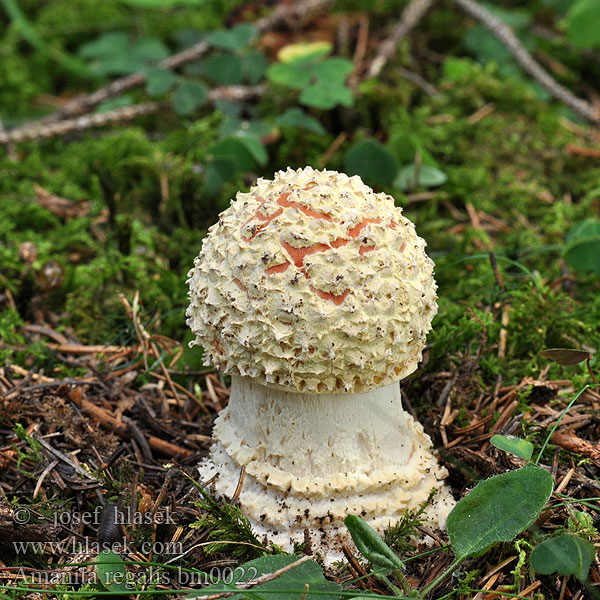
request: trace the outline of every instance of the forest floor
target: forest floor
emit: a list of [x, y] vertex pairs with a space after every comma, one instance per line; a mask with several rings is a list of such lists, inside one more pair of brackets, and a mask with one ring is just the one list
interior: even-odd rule
[[[132, 523], [126, 526], [128, 570], [137, 577], [138, 591], [196, 590], [199, 586], [164, 564], [198, 575], [278, 552], [248, 531], [235, 507], [214, 502], [196, 485], [198, 464], [210, 449], [213, 419], [229, 400], [229, 379], [202, 364], [202, 351], [188, 347], [186, 277], [208, 228], [239, 190], [290, 165], [350, 171], [354, 154], [374, 161], [360, 173], [376, 190], [392, 194], [416, 227], [435, 263], [439, 305], [421, 367], [401, 384], [407, 410], [422, 423], [449, 474], [447, 482], [457, 500], [486, 478], [521, 468], [527, 461], [489, 443], [493, 435], [515, 435], [531, 443], [539, 464], [553, 475], [554, 489], [549, 503], [526, 532], [463, 563], [434, 593], [435, 598], [596, 598], [600, 569], [596, 557], [583, 581], [570, 574], [537, 574], [529, 561], [536, 544], [564, 532], [600, 544], [600, 394], [595, 388], [600, 340], [600, 231], [599, 131], [533, 84], [479, 26], [447, 3], [429, 11], [376, 79], [364, 73], [405, 3], [367, 3], [356, 0], [302, 20], [259, 31], [249, 47], [234, 48], [247, 79], [209, 74], [229, 49], [185, 72], [186, 83], [229, 90], [207, 107], [186, 106], [183, 91], [172, 105], [168, 86], [149, 112], [90, 127], [5, 144], [0, 156], [0, 587], [1, 598], [46, 597], [101, 597], [93, 583], [95, 543], [114, 537], [116, 525], [106, 519], [85, 524], [74, 517], [114, 503], [137, 514], [171, 513], [174, 523]], [[156, 9], [116, 0], [65, 3], [51, 0], [40, 6], [22, 1], [27, 24], [50, 45], [36, 45], [20, 11], [0, 22], [0, 109], [5, 128], [13, 131], [64, 108], [71, 99], [129, 73], [116, 56], [88, 46], [110, 32], [125, 32], [163, 58], [156, 40], [171, 54], [199, 39], [197, 34], [263, 18], [274, 10], [273, 4], [224, 2]], [[316, 97], [301, 104], [297, 91], [263, 75], [284, 45], [323, 39], [354, 68], [347, 83], [331, 109], [318, 109]], [[546, 35], [551, 3], [539, 2], [526, 13], [507, 6], [504, 18], [535, 46], [535, 54], [562, 83], [585, 95], [600, 79], [595, 67], [560, 37]], [[419, 515], [409, 514], [402, 526], [384, 537], [406, 563], [406, 578], [413, 589], [422, 589], [454, 560], [446, 532], [437, 532], [433, 549], [418, 543]], [[345, 561], [326, 571], [326, 577], [358, 595], [394, 593], [350, 547]], [[129, 89], [83, 117], [139, 107], [148, 100], [148, 89]], [[105, 66], [92, 77], [72, 70], [95, 61]], [[399, 177], [402, 166], [416, 168], [414, 186]], [[160, 566], [160, 581], [149, 581], [149, 562]], [[131, 61], [137, 50], [111, 39]], [[569, 349], [565, 354], [543, 353], [552, 348]], [[243, 100], [231, 88], [244, 84]], [[252, 132], [240, 147], [240, 130]]]

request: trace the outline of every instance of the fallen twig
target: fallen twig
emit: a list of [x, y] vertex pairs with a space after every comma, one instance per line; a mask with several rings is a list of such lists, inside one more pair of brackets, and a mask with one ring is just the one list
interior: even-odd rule
[[600, 462], [600, 448], [596, 445], [573, 434], [567, 433], [554, 433], [552, 436], [551, 441], [555, 444], [571, 452], [585, 456], [596, 462]]
[[372, 62], [368, 71], [368, 77], [373, 78], [377, 77], [385, 65], [391, 58], [395, 52], [398, 44], [402, 38], [406, 36], [412, 28], [416, 25], [432, 4], [434, 0], [412, 0], [406, 7], [403, 12], [400, 20], [389, 37], [381, 44], [378, 54]]
[[[63, 135], [75, 131], [83, 131], [88, 129], [131, 120], [157, 111], [166, 106], [164, 103], [146, 102], [131, 106], [118, 108], [107, 112], [88, 115], [47, 124], [38, 122], [14, 129], [8, 132], [0, 132], [0, 144], [15, 143]], [[208, 93], [208, 101], [213, 102], [220, 99], [236, 100], [241, 101], [260, 96], [264, 90], [264, 86], [229, 86], [215, 88]]]
[[[84, 398], [82, 394], [71, 394], [70, 398], [86, 415], [95, 420], [100, 422], [100, 425], [116, 434], [123, 439], [127, 440], [131, 439], [132, 434], [130, 428], [124, 423], [118, 420], [105, 410], [92, 402]], [[192, 454], [191, 450], [176, 445], [152, 435], [147, 435], [148, 444], [151, 449], [161, 454], [182, 459], [186, 458]]]
[[590, 103], [577, 97], [548, 74], [544, 69], [525, 48], [509, 27], [474, 0], [453, 0], [456, 4], [490, 31], [507, 49], [515, 59], [528, 74], [558, 100], [572, 109], [581, 116], [593, 122], [599, 122], [600, 115]]
[[590, 148], [578, 146], [573, 144], [569, 144], [566, 148], [567, 152], [571, 154], [592, 158], [600, 158], [600, 149], [596, 148]]
[[101, 482], [100, 480], [94, 477], [88, 472], [72, 460], [66, 455], [55, 448], [47, 442], [40, 436], [38, 434], [34, 433], [32, 437], [45, 449], [61, 461], [68, 465], [85, 478], [95, 483]]

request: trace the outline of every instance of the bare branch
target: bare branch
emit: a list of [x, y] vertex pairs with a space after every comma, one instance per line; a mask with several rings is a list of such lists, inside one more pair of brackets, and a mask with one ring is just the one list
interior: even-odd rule
[[417, 24], [432, 4], [434, 0], [411, 0], [404, 10], [400, 20], [389, 37], [381, 45], [378, 54], [372, 62], [368, 71], [368, 77], [373, 78], [378, 76], [385, 64], [389, 61], [396, 51], [397, 46], [401, 39], [407, 35]]
[[[27, 125], [7, 132], [0, 131], [0, 144], [8, 144], [59, 136], [75, 131], [83, 131], [89, 129], [132, 120], [139, 117], [156, 112], [162, 108], [167, 107], [165, 103], [147, 102], [131, 106], [118, 108], [104, 113], [97, 113], [64, 120], [55, 123], [43, 124], [45, 123]], [[215, 88], [209, 92], [208, 99], [211, 103], [218, 99], [225, 99], [243, 101], [260, 96], [264, 91], [264, 86], [230, 86]]]
[[64, 135], [73, 131], [82, 131], [87, 129], [130, 120], [157, 111], [161, 105], [154, 102], [149, 102], [131, 106], [118, 108], [110, 111], [64, 120], [56, 123], [42, 124], [34, 124], [6, 132], [0, 132], [0, 144], [7, 144]]
[[549, 75], [524, 47], [509, 27], [474, 0], [453, 0], [457, 5], [487, 28], [508, 50], [515, 59], [530, 76], [558, 100], [572, 109], [581, 116], [593, 122], [599, 122], [600, 114], [590, 103], [577, 97]]

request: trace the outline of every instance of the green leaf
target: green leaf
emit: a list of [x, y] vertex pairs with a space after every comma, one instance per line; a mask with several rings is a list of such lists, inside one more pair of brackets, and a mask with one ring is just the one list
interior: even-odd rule
[[266, 72], [268, 64], [264, 53], [260, 50], [250, 50], [244, 54], [242, 58], [244, 79], [251, 85], [256, 85], [264, 76]]
[[438, 167], [438, 163], [425, 147], [423, 141], [415, 134], [411, 132], [400, 131], [393, 134], [388, 141], [386, 145], [392, 152], [400, 162], [401, 164], [414, 163], [417, 153], [420, 155], [421, 163], [427, 165], [434, 167]]
[[579, 0], [572, 3], [567, 15], [567, 33], [569, 38], [574, 45], [581, 47], [595, 47], [600, 45], [600, 4], [599, 0]]
[[216, 196], [221, 190], [224, 183], [234, 178], [237, 171], [237, 164], [232, 158], [222, 157], [214, 157], [206, 164], [205, 189], [206, 193], [211, 196]]
[[229, 158], [234, 161], [239, 171], [251, 171], [255, 165], [255, 161], [252, 154], [245, 143], [237, 136], [233, 136], [222, 140], [210, 148], [209, 152], [212, 156]]
[[303, 42], [287, 45], [280, 49], [277, 56], [278, 60], [284, 63], [301, 62], [312, 61], [318, 58], [323, 58], [331, 53], [333, 47], [331, 43], [327, 41], [317, 41], [315, 42]]
[[80, 48], [80, 55], [95, 61], [91, 66], [92, 70], [99, 75], [113, 75], [133, 73], [145, 69], [149, 64], [159, 61], [168, 55], [168, 49], [161, 41], [155, 38], [142, 38], [133, 42], [124, 32], [112, 32], [103, 35], [96, 40], [85, 45]]
[[583, 221], [575, 225], [568, 233], [566, 239], [566, 244], [563, 250], [563, 256], [569, 266], [578, 271], [591, 271], [600, 276], [600, 221], [591, 218]]
[[348, 529], [357, 548], [363, 556], [365, 558], [374, 565], [389, 569], [404, 569], [403, 563], [376, 532], [361, 517], [350, 515], [343, 520]]
[[419, 187], [435, 187], [441, 185], [446, 182], [447, 178], [445, 174], [440, 170], [429, 165], [422, 164], [417, 168], [416, 164], [411, 164], [401, 168], [393, 184], [395, 187], [404, 191], [409, 191]]
[[190, 81], [186, 80], [181, 83], [175, 92], [173, 99], [173, 105], [176, 113], [180, 115], [187, 116], [193, 113], [198, 107], [202, 105], [206, 98], [207, 94], [207, 90], [205, 85], [199, 82]]
[[124, 53], [112, 56], [108, 56], [98, 60], [97, 62], [91, 65], [91, 69], [98, 75], [110, 75], [131, 74], [142, 70], [146, 67], [146, 63], [142, 60], [138, 58], [130, 56], [126, 50]]
[[206, 37], [206, 41], [216, 47], [227, 49], [236, 50], [242, 49], [249, 45], [257, 36], [257, 32], [256, 27], [248, 23], [242, 23], [229, 30], [220, 30], [209, 33]]
[[131, 58], [140, 60], [147, 63], [157, 62], [167, 57], [169, 53], [168, 48], [164, 45], [162, 41], [156, 38], [142, 38], [132, 43], [128, 49], [127, 52]]
[[588, 359], [590, 355], [588, 352], [574, 349], [557, 348], [540, 351], [540, 355], [564, 366], [568, 366], [580, 363]]
[[309, 86], [303, 89], [299, 98], [301, 103], [308, 106], [312, 106], [321, 110], [328, 110], [333, 108], [339, 104], [346, 106], [351, 106], [353, 101], [351, 90], [343, 85], [329, 85], [323, 82]]
[[219, 53], [210, 56], [200, 61], [203, 73], [214, 82], [225, 85], [234, 85], [241, 84], [243, 80], [243, 68], [241, 60], [239, 56], [235, 54], [225, 53]]
[[228, 119], [236, 119], [239, 123], [240, 119], [238, 118], [242, 111], [242, 106], [237, 102], [228, 99], [222, 98], [216, 98], [213, 104], [216, 110], [218, 110], [228, 117]]
[[370, 185], [387, 185], [392, 181], [397, 170], [397, 164], [394, 157], [387, 148], [377, 141], [372, 139], [365, 139], [357, 142], [349, 149], [345, 156], [345, 170], [350, 175], [358, 175], [366, 182]]
[[490, 441], [492, 445], [506, 452], [510, 453], [526, 460], [530, 460], [532, 456], [534, 448], [533, 444], [527, 440], [522, 439], [512, 435], [494, 435]]
[[82, 45], [79, 49], [79, 54], [85, 58], [96, 59], [122, 54], [126, 52], [129, 45], [129, 38], [127, 34], [123, 32], [109, 32], [92, 41]]
[[320, 60], [313, 57], [308, 59], [296, 59], [290, 62], [281, 62], [271, 65], [267, 70], [267, 77], [271, 82], [296, 89], [301, 90], [300, 102], [306, 105], [315, 107], [324, 110], [330, 109], [339, 104], [350, 106], [353, 101], [351, 90], [345, 85], [345, 79], [354, 66], [347, 59], [336, 57]]
[[543, 469], [534, 465], [528, 465], [520, 469], [492, 477], [477, 484], [471, 492], [458, 502], [447, 518], [447, 528], [450, 541], [457, 558], [462, 559], [467, 557], [480, 555], [497, 543], [511, 541], [532, 523], [539, 514], [550, 497], [553, 489], [553, 480], [551, 475]]
[[[275, 600], [298, 600], [306, 591], [306, 585], [308, 585], [308, 597], [312, 600], [337, 600], [341, 595], [343, 588], [337, 584], [324, 578], [321, 568], [313, 561], [307, 561], [288, 571], [273, 580], [252, 588], [248, 592], [232, 595], [230, 600], [244, 600], [248, 598]], [[237, 583], [251, 580], [266, 574], [272, 573], [297, 561], [299, 557], [280, 554], [278, 555], [267, 555], [245, 563], [236, 568], [234, 572], [234, 578], [239, 572], [240, 576]], [[203, 593], [217, 593], [221, 591], [231, 591], [231, 587], [219, 582], [211, 586], [203, 588]], [[197, 591], [192, 593], [197, 596]]]
[[128, 580], [126, 567], [121, 557], [114, 552], [108, 550], [104, 550], [94, 559], [96, 572], [100, 581], [107, 590], [115, 592], [131, 592], [127, 585]]
[[331, 84], [336, 83], [343, 83], [348, 75], [353, 71], [353, 63], [349, 60], [339, 57], [332, 57], [320, 62], [316, 63], [311, 70], [311, 74], [323, 83], [327, 83]]
[[274, 63], [269, 66], [267, 70], [267, 78], [273, 83], [297, 89], [301, 89], [309, 85], [311, 78], [311, 74], [309, 69], [299, 69], [296, 65], [284, 63]]
[[326, 131], [319, 121], [306, 113], [298, 107], [293, 107], [288, 109], [282, 114], [275, 118], [275, 123], [283, 127], [303, 127], [318, 134], [324, 134]]
[[593, 544], [577, 536], [569, 534], [563, 534], [540, 543], [533, 551], [531, 557], [531, 563], [534, 570], [541, 574], [551, 574], [556, 572], [562, 575], [573, 575], [582, 582], [586, 579], [592, 562], [595, 557], [595, 549]]
[[153, 67], [146, 70], [146, 90], [149, 95], [156, 96], [166, 93], [174, 86], [177, 81], [177, 77], [171, 70], [158, 67]]
[[241, 141], [257, 163], [263, 167], [268, 161], [268, 154], [259, 137], [256, 136], [251, 133], [241, 130], [243, 131], [238, 131], [235, 137]]

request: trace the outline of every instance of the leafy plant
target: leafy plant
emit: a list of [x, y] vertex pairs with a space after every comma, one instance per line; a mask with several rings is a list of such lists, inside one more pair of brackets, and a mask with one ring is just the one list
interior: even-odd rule
[[570, 41], [575, 45], [579, 47], [595, 47], [600, 46], [600, 10], [597, 0], [578, 0], [572, 2], [567, 15], [567, 31]]
[[[306, 561], [283, 573], [273, 580], [254, 586], [248, 592], [231, 595], [231, 600], [240, 600], [250, 597], [260, 598], [261, 591], [269, 600], [296, 600], [304, 594], [315, 600], [334, 600], [340, 596], [344, 589], [337, 584], [327, 580], [324, 576], [321, 568], [313, 561]], [[240, 576], [236, 583], [240, 584], [274, 572], [289, 566], [298, 560], [297, 556], [281, 554], [272, 556], [264, 556], [245, 563], [235, 569], [235, 573], [240, 572]], [[213, 594], [221, 592], [229, 592], [234, 588], [230, 583], [219, 582], [203, 589], [203, 593]]]
[[[521, 69], [507, 48], [489, 31], [482, 25], [474, 25], [465, 32], [463, 42], [467, 49], [482, 63], [494, 62], [501, 74], [518, 80], [527, 81]], [[506, 10], [492, 3], [482, 2], [487, 10], [502, 21], [512, 29], [526, 48], [530, 51], [534, 51], [538, 45], [534, 36], [527, 29], [532, 19], [531, 13], [524, 10]]]
[[203, 77], [213, 83], [223, 85], [236, 85], [244, 83], [255, 85], [264, 77], [267, 66], [267, 60], [262, 50], [249, 47], [258, 35], [255, 27], [248, 23], [242, 23], [228, 30], [217, 30], [208, 33], [204, 38], [216, 51], [186, 66], [184, 71], [187, 75]]
[[339, 104], [349, 107], [353, 102], [351, 90], [346, 86], [345, 81], [353, 67], [351, 61], [340, 57], [328, 57], [332, 49], [330, 44], [324, 43], [315, 44], [297, 44], [283, 48], [279, 54], [280, 62], [271, 65], [267, 70], [267, 77], [273, 83], [301, 91], [299, 99], [302, 104], [325, 110], [333, 108]]
[[496, 447], [506, 452], [508, 452], [526, 460], [530, 460], [533, 454], [534, 447], [532, 443], [516, 436], [510, 435], [493, 435], [489, 442]]
[[168, 48], [158, 38], [146, 37], [134, 40], [124, 32], [108, 32], [91, 42], [85, 44], [78, 50], [81, 56], [91, 61], [90, 67], [94, 73], [101, 76], [130, 74], [144, 69], [165, 58], [169, 53]]
[[278, 125], [284, 127], [299, 127], [304, 128], [318, 134], [324, 134], [325, 130], [319, 121], [306, 113], [300, 107], [291, 107], [280, 115], [275, 117], [274, 122]]
[[[379, 535], [364, 520], [357, 516], [350, 515], [345, 518], [344, 522], [349, 531], [354, 542], [360, 553], [374, 566], [384, 570], [391, 570], [394, 574], [400, 583], [404, 592], [410, 594], [412, 589], [403, 572], [405, 567], [404, 564]], [[383, 572], [378, 570], [375, 574], [379, 578], [384, 580], [388, 586], [400, 595], [399, 591], [388, 581]]]
[[534, 465], [527, 465], [520, 469], [492, 477], [479, 483], [469, 494], [459, 501], [448, 517], [447, 527], [451, 544], [458, 560], [481, 554], [497, 543], [511, 541], [534, 521], [550, 497], [553, 487], [552, 476], [545, 470]]
[[109, 550], [104, 550], [95, 558], [95, 566], [96, 572], [101, 583], [108, 591], [115, 592], [131, 592], [127, 585], [127, 570], [124, 562], [120, 556], [114, 552]]
[[568, 264], [574, 269], [580, 271], [590, 271], [600, 276], [600, 221], [595, 219], [589, 218], [573, 226], [566, 236], [565, 244], [563, 248], [563, 256]]
[[401, 168], [394, 181], [394, 187], [398, 188], [404, 191], [408, 191], [413, 190], [418, 187], [436, 187], [446, 182], [447, 178], [445, 174], [437, 168], [426, 164], [420, 164], [415, 163]]
[[[530, 464], [520, 469], [492, 477], [479, 483], [473, 490], [457, 503], [448, 516], [447, 527], [451, 545], [456, 557], [449, 567], [420, 592], [423, 597], [433, 590], [467, 558], [480, 555], [498, 543], [511, 541], [531, 524], [539, 514], [551, 495], [553, 487], [552, 475], [540, 467]], [[406, 583], [402, 573], [403, 563], [367, 523], [355, 516], [348, 516], [345, 522], [361, 554], [375, 565], [394, 571], [401, 583]]]
[[398, 167], [395, 158], [391, 152], [378, 141], [371, 139], [364, 139], [355, 143], [347, 152], [345, 156], [345, 166], [346, 172], [350, 175], [359, 175], [364, 181], [373, 186], [384, 185], [391, 183], [397, 171]]
[[593, 544], [575, 535], [565, 533], [541, 542], [533, 551], [531, 557], [531, 564], [536, 573], [545, 574], [558, 573], [562, 575], [573, 575], [581, 581], [585, 580], [595, 556], [595, 549]]
[[206, 546], [203, 550], [208, 554], [228, 549], [233, 557], [238, 557], [267, 554], [268, 550], [259, 541], [253, 531], [249, 521], [237, 506], [224, 502], [218, 502], [213, 498], [194, 480], [186, 475], [200, 493], [202, 499], [194, 503], [205, 513], [202, 517], [191, 526], [195, 528], [208, 530], [208, 538], [214, 540], [213, 544]]
[[355, 544], [362, 555], [370, 562], [375, 565], [388, 569], [404, 569], [404, 564], [389, 547], [379, 535], [361, 518], [353, 515], [350, 515], [345, 518], [344, 522], [350, 533]]
[[178, 87], [173, 96], [173, 106], [176, 113], [185, 116], [191, 115], [194, 111], [204, 103], [208, 91], [205, 85], [201, 82], [184, 80]]
[[18, 472], [30, 477], [35, 477], [34, 473], [27, 471], [22, 468], [22, 464], [24, 461], [36, 464], [42, 459], [42, 448], [40, 443], [35, 438], [28, 434], [24, 427], [19, 423], [17, 423], [14, 429], [15, 433], [20, 440], [24, 442], [28, 446], [22, 447], [14, 447], [17, 455], [17, 470]]

